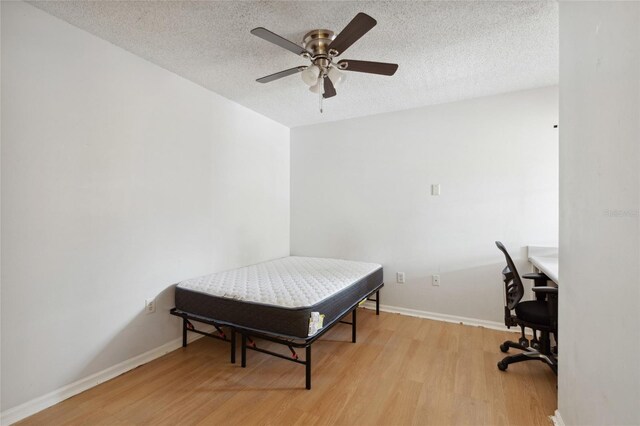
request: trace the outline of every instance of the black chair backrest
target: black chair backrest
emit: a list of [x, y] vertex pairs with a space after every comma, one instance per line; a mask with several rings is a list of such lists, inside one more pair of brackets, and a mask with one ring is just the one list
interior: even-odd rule
[[507, 265], [502, 271], [505, 288], [505, 293], [506, 299], [505, 304], [509, 311], [513, 310], [520, 301], [524, 295], [524, 287], [521, 280], [514, 263], [503, 244], [497, 240], [495, 243], [498, 248], [504, 255], [506, 259]]

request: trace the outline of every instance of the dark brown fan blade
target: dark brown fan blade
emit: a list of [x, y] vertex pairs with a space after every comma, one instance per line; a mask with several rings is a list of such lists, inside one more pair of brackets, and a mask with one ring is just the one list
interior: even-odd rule
[[352, 20], [336, 37], [330, 44], [329, 48], [337, 51], [338, 52], [336, 56], [342, 54], [349, 47], [359, 39], [376, 25], [377, 21], [368, 15], [361, 12], [356, 15]]
[[335, 96], [337, 93], [333, 84], [329, 78], [325, 76], [324, 81], [324, 92], [323, 97], [325, 98], [329, 98]]
[[288, 40], [262, 27], [258, 27], [251, 30], [250, 32], [254, 35], [279, 46], [292, 52], [298, 55], [305, 53], [309, 53], [308, 51], [299, 45]]
[[278, 72], [258, 79], [255, 81], [262, 83], [266, 83], [297, 73], [302, 71], [307, 68], [304, 66], [297, 67]]
[[339, 65], [347, 64], [345, 68], [340, 67], [341, 70], [377, 74], [390, 76], [394, 74], [398, 68], [397, 64], [377, 62], [364, 61], [354, 60], [342, 60], [338, 62], [338, 66]]

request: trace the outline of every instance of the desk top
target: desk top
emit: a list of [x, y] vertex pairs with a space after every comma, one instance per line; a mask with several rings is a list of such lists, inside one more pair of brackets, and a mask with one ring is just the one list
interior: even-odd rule
[[549, 277], [553, 281], [557, 284], [559, 284], [559, 272], [558, 249], [554, 247], [540, 247], [528, 246], [528, 260], [538, 269]]

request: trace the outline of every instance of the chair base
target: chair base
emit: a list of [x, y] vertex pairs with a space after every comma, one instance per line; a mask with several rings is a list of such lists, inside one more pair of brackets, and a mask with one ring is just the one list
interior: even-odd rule
[[550, 351], [546, 351], [531, 347], [526, 347], [518, 343], [510, 341], [506, 341], [499, 347], [502, 352], [507, 353], [510, 348], [522, 349], [523, 353], [507, 356], [499, 362], [497, 364], [498, 369], [505, 372], [510, 364], [526, 361], [537, 360], [543, 362], [549, 366], [556, 375], [557, 373], [557, 357]]

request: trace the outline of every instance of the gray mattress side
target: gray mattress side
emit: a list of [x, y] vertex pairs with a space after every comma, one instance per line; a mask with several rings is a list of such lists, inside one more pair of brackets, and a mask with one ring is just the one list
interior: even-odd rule
[[328, 326], [340, 317], [352, 306], [361, 300], [368, 294], [383, 283], [383, 269], [380, 268], [346, 288], [326, 299], [310, 307], [296, 308], [288, 308], [224, 298], [177, 287], [175, 291], [175, 303], [178, 310], [204, 317], [213, 320], [253, 329], [276, 335], [300, 338], [307, 338], [311, 312], [315, 311], [325, 315], [324, 324]]

